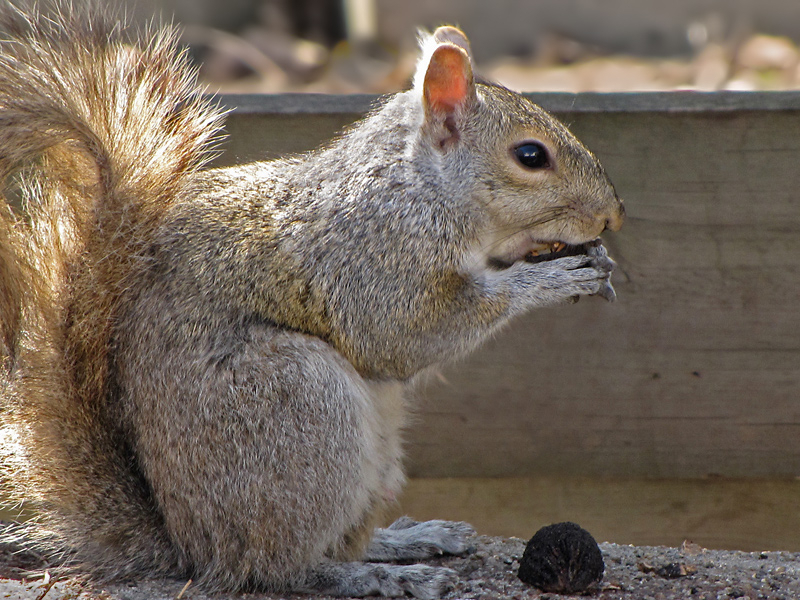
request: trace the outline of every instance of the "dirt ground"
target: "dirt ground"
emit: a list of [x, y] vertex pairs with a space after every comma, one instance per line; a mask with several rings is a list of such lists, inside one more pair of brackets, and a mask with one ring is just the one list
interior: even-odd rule
[[[605, 574], [602, 582], [583, 596], [600, 600], [709, 600], [746, 599], [795, 600], [800, 598], [800, 553], [774, 552], [751, 553], [708, 550], [690, 543], [678, 548], [625, 546], [603, 543], [601, 547], [605, 565]], [[264, 594], [245, 594], [209, 596], [183, 581], [167, 580], [151, 580], [105, 587], [94, 586], [78, 578], [55, 580], [33, 556], [16, 554], [7, 549], [0, 549], [0, 599], [41, 600], [74, 600], [88, 598], [107, 600], [272, 600], [283, 596]], [[529, 599], [554, 600], [570, 597], [540, 591], [520, 581], [516, 574], [525, 546], [524, 539], [479, 537], [474, 552], [464, 557], [444, 557], [428, 562], [450, 567], [459, 573], [459, 579], [454, 589], [447, 594], [447, 599]], [[304, 596], [290, 596], [298, 600]]]

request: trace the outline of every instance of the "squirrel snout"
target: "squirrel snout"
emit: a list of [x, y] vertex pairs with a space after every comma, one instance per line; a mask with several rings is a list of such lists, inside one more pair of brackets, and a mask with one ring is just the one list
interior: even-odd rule
[[604, 230], [619, 231], [621, 228], [625, 218], [625, 208], [623, 202], [617, 198], [617, 211], [611, 215], [606, 217]]

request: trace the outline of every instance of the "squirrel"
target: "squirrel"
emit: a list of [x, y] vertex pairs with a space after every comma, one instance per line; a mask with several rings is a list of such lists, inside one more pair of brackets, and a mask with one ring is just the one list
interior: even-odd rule
[[466, 553], [475, 533], [466, 523], [401, 519], [385, 529], [380, 526], [404, 481], [402, 435], [411, 409], [410, 390], [426, 370], [471, 351], [518, 314], [588, 295], [614, 299], [610, 276], [614, 266], [598, 236], [623, 224], [624, 207], [600, 162], [560, 122], [519, 94], [475, 76], [468, 37], [452, 26], [421, 35], [421, 56], [410, 90], [390, 96], [330, 144], [305, 155], [222, 168], [209, 166], [225, 115], [203, 92], [171, 26], [131, 36], [100, 10], [81, 11], [62, 1], [54, 17], [8, 6], [1, 15], [8, 36], [0, 43], [0, 165], [6, 201], [0, 204], [0, 481], [10, 500], [30, 506], [38, 516], [8, 533], [102, 580], [184, 575], [212, 590], [268, 590], [333, 594], [438, 597], [453, 584], [455, 573], [443, 567], [407, 563], [443, 553]]

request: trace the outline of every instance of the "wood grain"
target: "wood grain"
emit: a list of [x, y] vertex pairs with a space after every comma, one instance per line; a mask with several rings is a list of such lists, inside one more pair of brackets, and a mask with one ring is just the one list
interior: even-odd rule
[[777, 550], [800, 551], [800, 511], [798, 507], [800, 480], [750, 479], [733, 480], [709, 479], [647, 480], [643, 479], [555, 478], [504, 478], [426, 479], [411, 480], [392, 517], [407, 514], [418, 520], [443, 519], [468, 521], [481, 534], [519, 537], [527, 541], [541, 526], [571, 520], [585, 528], [600, 542], [604, 541], [641, 546], [657, 545], [678, 547], [687, 539], [706, 548], [753, 551]]

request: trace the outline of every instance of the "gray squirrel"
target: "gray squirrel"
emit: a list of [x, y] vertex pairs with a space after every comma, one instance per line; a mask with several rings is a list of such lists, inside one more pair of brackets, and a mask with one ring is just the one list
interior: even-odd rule
[[585, 295], [615, 296], [609, 280], [614, 265], [597, 236], [622, 225], [624, 208], [599, 161], [558, 121], [517, 93], [475, 78], [468, 40], [460, 30], [444, 26], [425, 36], [412, 90], [393, 95], [328, 146], [298, 157], [210, 170], [205, 163], [222, 126], [222, 113], [204, 97], [170, 27], [133, 39], [99, 11], [71, 10], [65, 1], [51, 20], [32, 10], [3, 9], [7, 39], [0, 44], [0, 171], [9, 190], [13, 175], [20, 203], [0, 202], [0, 482], [14, 500], [34, 509], [39, 517], [19, 530], [28, 543], [102, 579], [185, 575], [212, 590], [260, 589], [334, 594], [439, 597], [454, 581], [452, 570], [407, 561], [469, 550], [474, 532], [467, 523], [398, 521], [388, 528], [378, 528], [404, 482], [402, 436], [409, 409], [407, 389], [429, 368], [469, 352], [518, 314]]

